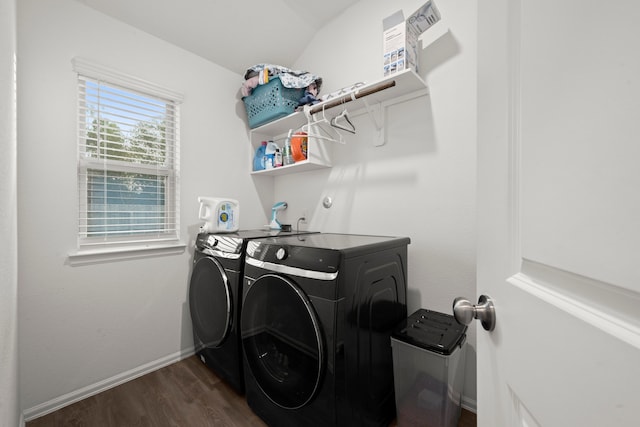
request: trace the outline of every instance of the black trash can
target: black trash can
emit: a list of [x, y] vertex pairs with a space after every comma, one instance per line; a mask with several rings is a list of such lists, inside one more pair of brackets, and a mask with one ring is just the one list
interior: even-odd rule
[[391, 341], [393, 357], [394, 383], [398, 426], [443, 427], [456, 427], [461, 413], [461, 401], [465, 369], [465, 344], [467, 327], [458, 323], [452, 315], [424, 309], [420, 309], [399, 324], [392, 334]]

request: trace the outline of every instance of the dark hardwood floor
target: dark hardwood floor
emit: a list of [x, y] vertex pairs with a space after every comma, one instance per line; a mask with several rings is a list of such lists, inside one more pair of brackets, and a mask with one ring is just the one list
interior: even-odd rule
[[[137, 426], [162, 427], [166, 426], [191, 427], [217, 426], [224, 427], [260, 427], [265, 425], [249, 408], [244, 398], [215, 376], [195, 355], [181, 361], [86, 399], [26, 423], [26, 427], [66, 427], [70, 426], [83, 427], [120, 427]], [[458, 427], [476, 427], [476, 414], [463, 410]], [[394, 421], [391, 426], [397, 425]]]

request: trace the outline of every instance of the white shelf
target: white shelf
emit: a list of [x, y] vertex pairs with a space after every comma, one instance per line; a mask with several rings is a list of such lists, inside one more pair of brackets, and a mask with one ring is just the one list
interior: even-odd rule
[[251, 174], [254, 175], [269, 176], [284, 175], [320, 169], [331, 167], [331, 165], [316, 163], [314, 163], [308, 160], [304, 160], [292, 164], [271, 169], [262, 170], [258, 171], [252, 171]]
[[[411, 70], [406, 70], [362, 86], [353, 92], [354, 97], [380, 86], [391, 86], [352, 100], [351, 93], [345, 97], [349, 99], [338, 105], [347, 108], [350, 113], [355, 113], [370, 106], [379, 105], [386, 105], [392, 101], [407, 97], [423, 96], [428, 94], [427, 86], [421, 78]], [[277, 138], [287, 134], [291, 129], [296, 130], [306, 123], [306, 118], [304, 112], [294, 112], [294, 113], [251, 130], [251, 140], [254, 151], [262, 140]], [[300, 172], [322, 168], [331, 167], [330, 161], [327, 157], [327, 152], [323, 150], [322, 156], [313, 156], [318, 144], [327, 145], [320, 142], [313, 144], [309, 140], [309, 159], [294, 164], [267, 170], [253, 171], [252, 175], [272, 176]], [[334, 99], [315, 104], [313, 109], [321, 109], [324, 105], [329, 112]]]

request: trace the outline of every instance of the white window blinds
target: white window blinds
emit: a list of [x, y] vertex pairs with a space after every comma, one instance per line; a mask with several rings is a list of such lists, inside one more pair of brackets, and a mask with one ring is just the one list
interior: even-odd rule
[[73, 65], [78, 74], [78, 190], [79, 200], [78, 223], [78, 240], [80, 248], [135, 245], [177, 240], [179, 236], [179, 96], [150, 84], [94, 65], [76, 58]]

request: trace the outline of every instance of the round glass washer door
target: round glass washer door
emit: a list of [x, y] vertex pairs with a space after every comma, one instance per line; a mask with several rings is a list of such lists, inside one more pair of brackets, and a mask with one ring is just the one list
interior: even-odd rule
[[190, 312], [195, 335], [205, 347], [214, 348], [218, 347], [225, 341], [231, 329], [233, 309], [229, 280], [221, 264], [213, 258], [207, 257], [201, 257], [194, 265], [190, 281], [189, 296]]
[[315, 311], [306, 295], [293, 283], [287, 279], [273, 274], [268, 274], [258, 278], [246, 291], [241, 314], [241, 336], [246, 358], [252, 374], [263, 393], [275, 404], [288, 409], [297, 409], [307, 404], [314, 396], [320, 384], [324, 363], [324, 348], [322, 335]]

